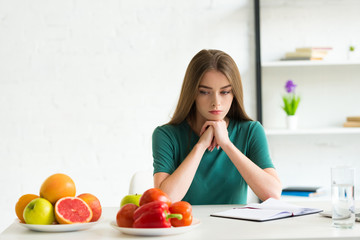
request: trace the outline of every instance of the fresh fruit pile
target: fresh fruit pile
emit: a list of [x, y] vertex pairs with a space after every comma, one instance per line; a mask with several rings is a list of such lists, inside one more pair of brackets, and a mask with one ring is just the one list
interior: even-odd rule
[[193, 217], [192, 214], [192, 205], [185, 201], [180, 201], [172, 203], [171, 200], [166, 193], [157, 188], [152, 188], [147, 190], [141, 195], [128, 195], [123, 198], [121, 202], [121, 206], [116, 216], [116, 222], [119, 227], [138, 228], [160, 228], [181, 227], [191, 225]]
[[20, 197], [15, 206], [15, 212], [21, 223], [32, 224], [68, 224], [93, 222], [98, 221], [102, 213], [102, 208], [100, 202], [97, 197], [89, 193], [84, 193], [76, 196], [76, 189], [74, 181], [68, 176], [62, 173], [58, 173], [50, 176], [42, 183], [39, 195], [31, 194], [26, 194]]

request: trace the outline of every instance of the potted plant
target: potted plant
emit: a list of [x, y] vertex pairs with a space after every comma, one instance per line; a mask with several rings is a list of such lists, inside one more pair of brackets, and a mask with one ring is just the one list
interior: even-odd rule
[[348, 60], [354, 60], [355, 54], [355, 46], [354, 45], [350, 45], [348, 50], [348, 54], [347, 58], [348, 56]]
[[282, 96], [282, 99], [284, 104], [282, 107], [285, 112], [287, 115], [287, 127], [290, 129], [296, 129], [297, 127], [297, 116], [295, 115], [299, 104], [300, 102], [300, 96], [296, 95], [295, 90], [297, 85], [291, 80], [288, 80], [285, 85], [286, 94]]

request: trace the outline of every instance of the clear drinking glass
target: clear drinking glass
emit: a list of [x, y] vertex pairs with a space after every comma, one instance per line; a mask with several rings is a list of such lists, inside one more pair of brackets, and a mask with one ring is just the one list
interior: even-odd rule
[[355, 216], [354, 193], [354, 187], [355, 169], [352, 167], [341, 166], [343, 167], [335, 167], [331, 169], [331, 182], [332, 204], [332, 226], [340, 228], [352, 228], [355, 223]]

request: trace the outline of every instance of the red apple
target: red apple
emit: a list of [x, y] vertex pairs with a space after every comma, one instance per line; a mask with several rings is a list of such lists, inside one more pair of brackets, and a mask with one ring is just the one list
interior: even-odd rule
[[138, 207], [138, 206], [132, 203], [128, 203], [121, 207], [117, 214], [116, 218], [117, 224], [120, 227], [125, 227], [132, 228], [133, 226], [134, 219], [133, 218], [134, 212]]
[[87, 203], [91, 209], [93, 213], [93, 216], [91, 220], [89, 221], [93, 222], [97, 221], [101, 216], [102, 212], [102, 208], [100, 202], [97, 197], [89, 193], [82, 193], [84, 194], [80, 194], [78, 197], [85, 201]]

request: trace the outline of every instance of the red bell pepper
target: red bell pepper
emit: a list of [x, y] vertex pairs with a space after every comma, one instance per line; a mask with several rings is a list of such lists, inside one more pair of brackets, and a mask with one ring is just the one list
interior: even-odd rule
[[191, 204], [185, 201], [178, 201], [180, 202], [176, 202], [170, 205], [169, 209], [171, 213], [175, 213], [182, 214], [182, 219], [174, 219], [176, 218], [171, 219], [171, 225], [175, 227], [187, 226], [191, 225], [193, 219], [192, 212], [192, 208]]
[[133, 215], [134, 220], [138, 218], [139, 218], [139, 216], [146, 212], [155, 208], [157, 209], [166, 210], [169, 212], [169, 207], [167, 203], [160, 201], [155, 201], [151, 202], [141, 206], [137, 209], [135, 211]]
[[133, 227], [136, 228], [170, 228], [171, 224], [170, 219], [173, 218], [181, 219], [183, 215], [179, 214], [170, 214], [169, 208], [167, 203], [159, 201], [154, 201], [141, 206], [134, 213], [134, 222]]

